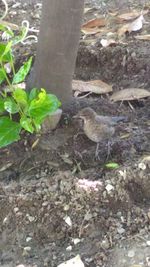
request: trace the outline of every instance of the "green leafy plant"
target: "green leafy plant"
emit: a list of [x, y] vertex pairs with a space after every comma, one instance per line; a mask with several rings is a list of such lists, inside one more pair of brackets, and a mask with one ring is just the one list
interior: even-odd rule
[[119, 164], [115, 162], [110, 162], [106, 164], [105, 163], [105, 167], [109, 169], [114, 169], [119, 168]]
[[[20, 68], [16, 73], [14, 63], [14, 58], [12, 50], [13, 46], [13, 39], [5, 43], [0, 43], [0, 85], [7, 84], [7, 87], [4, 87], [0, 92], [0, 148], [6, 146], [11, 143], [20, 139], [20, 133], [22, 129], [24, 129], [29, 132], [32, 133], [39, 131], [44, 120], [48, 115], [56, 111], [61, 104], [55, 95], [46, 93], [46, 89], [40, 88], [42, 89], [34, 88], [29, 92], [26, 91], [19, 86], [20, 83], [24, 81], [26, 77], [30, 70], [32, 62], [32, 57], [29, 58]], [[15, 41], [19, 41], [19, 37], [15, 38], [11, 31], [9, 29], [9, 33]], [[7, 68], [8, 64], [11, 71], [10, 73], [7, 72]], [[20, 39], [23, 37], [20, 35]], [[0, 30], [2, 30], [1, 26]]]

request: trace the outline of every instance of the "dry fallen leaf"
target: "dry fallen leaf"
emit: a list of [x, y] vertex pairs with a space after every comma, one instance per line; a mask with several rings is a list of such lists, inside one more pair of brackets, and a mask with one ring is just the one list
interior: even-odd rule
[[124, 89], [120, 91], [113, 93], [113, 94], [110, 98], [110, 100], [115, 101], [113, 102], [120, 101], [124, 101], [137, 100], [143, 98], [148, 97], [150, 96], [150, 92], [149, 91], [145, 89], [133, 88], [126, 88], [128, 89]]
[[141, 30], [143, 26], [143, 22], [145, 21], [143, 15], [140, 15], [139, 17], [130, 23], [128, 23], [122, 26], [118, 31], [118, 35], [120, 36], [126, 33], [126, 32], [130, 32], [129, 33]]
[[9, 162], [5, 165], [4, 165], [0, 168], [0, 172], [2, 172], [6, 170], [12, 166], [14, 164], [10, 162]]
[[104, 27], [106, 24], [106, 19], [104, 18], [97, 18], [90, 20], [82, 25], [82, 28], [89, 28], [100, 27]]
[[85, 6], [84, 10], [84, 14], [85, 14], [92, 11], [94, 9], [92, 8], [87, 8], [89, 7], [86, 8]]
[[39, 138], [37, 138], [33, 143], [31, 147], [33, 149], [37, 146], [39, 142]]
[[150, 34], [145, 34], [143, 35], [139, 35], [135, 36], [136, 39], [141, 40], [148, 40], [149, 42], [150, 38]]
[[118, 10], [113, 10], [115, 11], [108, 11], [108, 15], [112, 16], [113, 17], [118, 15]]
[[82, 44], [87, 45], [94, 45], [96, 43], [96, 39], [92, 38], [93, 39], [84, 39], [80, 41]]
[[94, 35], [102, 31], [102, 29], [95, 27], [97, 28], [83, 28], [81, 29], [82, 33], [84, 33], [86, 35]]
[[150, 10], [145, 10], [138, 12], [139, 11], [135, 11], [127, 13], [122, 14], [117, 16], [117, 18], [121, 19], [120, 20], [120, 22], [123, 21], [128, 21], [133, 20], [139, 17], [139, 16], [147, 14], [149, 11]]
[[117, 16], [117, 18], [118, 18], [123, 21], [127, 21], [135, 19], [139, 16], [140, 16], [140, 13], [135, 11], [136, 12], [132, 11], [134, 12], [125, 13]]
[[86, 81], [77, 80], [73, 80], [72, 85], [72, 87], [73, 91], [77, 92], [76, 96], [77, 96], [82, 93], [86, 93], [89, 92], [97, 94], [105, 94], [109, 92], [112, 92], [112, 86], [100, 80], [93, 80], [85, 82]]
[[136, 31], [140, 31], [138, 30], [142, 29], [143, 25], [144, 20], [145, 22], [143, 15], [140, 15], [139, 17], [130, 24], [129, 25], [129, 32]]

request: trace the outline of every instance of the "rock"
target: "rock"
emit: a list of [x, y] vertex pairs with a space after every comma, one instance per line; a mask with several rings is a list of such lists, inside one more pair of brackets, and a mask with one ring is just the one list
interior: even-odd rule
[[114, 186], [113, 186], [110, 184], [109, 184], [105, 187], [108, 193], [110, 193], [113, 189], [114, 191]]
[[32, 237], [27, 237], [26, 240], [27, 243], [31, 241], [32, 239]]
[[121, 227], [116, 229], [118, 230], [117, 231], [120, 235], [124, 233], [125, 231], [125, 229]]
[[110, 247], [109, 241], [106, 239], [104, 241], [103, 239], [101, 245], [103, 249], [109, 249]]
[[76, 238], [72, 239], [72, 240], [74, 244], [75, 245], [76, 245], [81, 242], [81, 239], [77, 238]]
[[135, 255], [135, 251], [134, 250], [130, 250], [129, 252], [128, 250], [128, 256], [129, 258], [133, 258]]
[[31, 252], [31, 247], [27, 246], [28, 247], [24, 247], [24, 250], [29, 252], [30, 250]]
[[72, 251], [72, 246], [71, 245], [67, 247], [66, 250], [67, 251]]
[[147, 246], [150, 246], [150, 240], [149, 240], [147, 241], [146, 242]]
[[43, 133], [47, 133], [52, 130], [56, 129], [57, 126], [60, 120], [62, 114], [62, 110], [60, 109], [57, 110], [57, 111], [52, 114], [48, 116], [47, 117], [43, 123], [42, 126], [42, 131]]

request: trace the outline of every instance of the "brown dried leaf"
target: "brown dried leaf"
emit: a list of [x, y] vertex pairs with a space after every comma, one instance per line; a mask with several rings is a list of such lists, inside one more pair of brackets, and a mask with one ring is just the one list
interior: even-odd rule
[[92, 8], [87, 8], [89, 7], [86, 8], [85, 6], [84, 10], [84, 14], [85, 14], [92, 11], [94, 9]]
[[148, 40], [149, 42], [150, 38], [150, 34], [146, 34], [144, 35], [139, 35], [135, 36], [136, 39], [141, 40]]
[[135, 20], [136, 19], [141, 15], [144, 15], [149, 13], [149, 12], [148, 8], [147, 10], [140, 11], [140, 12], [135, 10], [132, 12], [126, 13], [119, 15], [116, 16], [117, 22], [117, 23], [121, 23]]
[[81, 93], [85, 93], [89, 92], [97, 94], [105, 94], [109, 92], [112, 92], [112, 86], [100, 80], [94, 80], [86, 82], [79, 80], [73, 80], [72, 86], [73, 90], [73, 91], [77, 91], [77, 94], [75, 93], [77, 96], [80, 92], [81, 95]]
[[104, 18], [98, 18], [90, 20], [82, 25], [82, 28], [91, 28], [100, 27], [104, 27], [106, 24], [106, 19]]
[[120, 36], [127, 32], [129, 32], [129, 33], [141, 30], [143, 26], [144, 19], [143, 15], [140, 15], [137, 19], [130, 23], [128, 23], [124, 25], [119, 29], [118, 34]]
[[31, 147], [33, 149], [37, 146], [39, 142], [39, 138], [37, 139], [33, 142], [33, 143]]
[[4, 165], [0, 168], [0, 172], [2, 172], [6, 170], [12, 166], [14, 164], [10, 162], [9, 162], [5, 165]]
[[96, 27], [97, 28], [82, 28], [81, 31], [86, 35], [94, 35], [102, 31], [101, 29]]
[[124, 89], [120, 91], [113, 93], [113, 94], [110, 98], [110, 100], [115, 101], [113, 102], [120, 101], [124, 101], [137, 100], [143, 98], [148, 97], [150, 96], [150, 92], [149, 91], [145, 89], [133, 88], [126, 88], [128, 89]]
[[110, 16], [115, 17], [118, 15], [118, 10], [114, 11], [108, 11], [108, 13]]
[[[125, 13], [117, 16], [117, 18], [118, 18], [123, 21], [127, 21], [134, 20], [135, 19], [141, 15], [141, 12], [133, 11], [134, 12]], [[143, 12], [142, 13], [143, 15]]]

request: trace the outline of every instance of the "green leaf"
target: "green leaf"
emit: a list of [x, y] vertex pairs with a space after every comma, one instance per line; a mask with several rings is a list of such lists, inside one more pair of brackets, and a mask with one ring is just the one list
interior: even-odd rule
[[3, 57], [8, 54], [11, 50], [12, 44], [11, 40], [10, 42], [8, 42], [5, 46], [5, 48], [3, 52], [0, 56], [0, 60], [3, 60]]
[[39, 89], [35, 88], [34, 88], [29, 92], [28, 99], [30, 103], [33, 99], [37, 98], [37, 97], [39, 93]]
[[13, 57], [11, 49], [6, 53], [6, 46], [8, 50], [8, 48], [7, 45], [3, 43], [0, 43], [0, 59], [4, 62], [10, 62]]
[[27, 131], [31, 133], [35, 132], [34, 131], [34, 127], [33, 127], [31, 118], [23, 117], [21, 117], [20, 122], [20, 123], [22, 127], [23, 128]]
[[12, 84], [17, 84], [22, 82], [22, 80], [23, 82], [28, 73], [31, 67], [32, 61], [32, 57], [30, 57], [28, 61], [25, 63], [24, 64], [14, 76], [13, 79]]
[[0, 24], [0, 31], [4, 31], [3, 32], [7, 30], [7, 27], [2, 24]]
[[6, 111], [12, 114], [14, 114], [18, 112], [19, 111], [19, 107], [18, 106], [14, 100], [13, 98], [9, 97], [7, 98], [6, 99], [4, 103], [4, 107]]
[[28, 111], [30, 116], [37, 119], [35, 120], [40, 123], [41, 123], [45, 117], [51, 113], [55, 112], [61, 104], [57, 97], [55, 95], [51, 94], [46, 94], [46, 91], [43, 89], [41, 89], [40, 93], [39, 93], [37, 98], [32, 100], [29, 106], [29, 110]]
[[6, 77], [5, 70], [2, 68], [0, 68], [0, 83], [1, 85], [3, 81], [4, 81]]
[[7, 117], [3, 116], [5, 117], [0, 117], [0, 146], [1, 148], [10, 144], [13, 142], [18, 141], [20, 138], [19, 134], [21, 130], [21, 125], [19, 123], [15, 122], [14, 122]]
[[115, 169], [119, 167], [119, 164], [114, 162], [110, 162], [110, 163], [105, 164], [105, 167], [111, 169]]
[[42, 124], [41, 120], [39, 123], [38, 119], [33, 119], [33, 123], [37, 133], [38, 132], [41, 130], [41, 122]]
[[4, 101], [5, 101], [1, 96], [0, 98], [0, 113], [3, 113], [5, 111], [4, 106]]
[[16, 90], [15, 88], [12, 94], [12, 95], [16, 102], [24, 107], [28, 105], [28, 103], [27, 94], [25, 90], [21, 88], [16, 88]]

